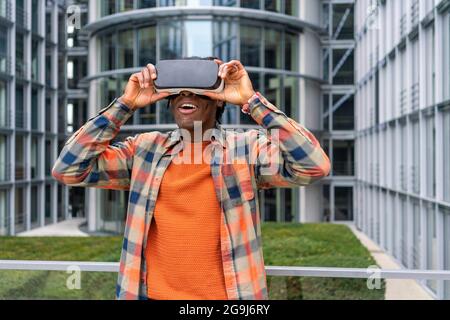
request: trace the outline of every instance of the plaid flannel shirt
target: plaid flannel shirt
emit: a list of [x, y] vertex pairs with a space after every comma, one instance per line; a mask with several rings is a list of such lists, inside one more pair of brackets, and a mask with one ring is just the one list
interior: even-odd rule
[[[264, 98], [261, 94], [257, 93], [250, 99], [247, 108], [251, 117], [262, 127], [244, 132], [224, 130], [218, 122], [210, 135], [211, 145], [211, 173], [216, 189], [216, 195], [222, 210], [220, 233], [222, 261], [228, 299], [248, 299], [263, 300], [268, 299], [268, 295], [262, 247], [258, 198], [257, 190], [274, 187], [293, 187], [307, 185], [329, 174], [330, 162], [314, 135]], [[124, 141], [111, 143], [124, 123], [131, 117], [134, 111], [116, 99], [91, 118], [67, 140], [52, 170], [53, 177], [66, 185], [121, 190], [129, 190], [127, 215], [120, 261], [120, 268], [116, 289], [116, 299], [147, 299], [146, 266], [144, 252], [150, 224], [163, 174], [173, 158], [182, 148], [180, 128], [166, 133], [154, 131], [127, 137]], [[277, 139], [268, 134], [277, 128]]]

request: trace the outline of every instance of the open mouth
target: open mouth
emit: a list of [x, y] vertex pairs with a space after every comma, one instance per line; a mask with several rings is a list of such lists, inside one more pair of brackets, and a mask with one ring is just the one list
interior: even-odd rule
[[195, 105], [189, 103], [185, 103], [178, 107], [179, 112], [183, 114], [191, 114], [197, 111], [198, 107]]

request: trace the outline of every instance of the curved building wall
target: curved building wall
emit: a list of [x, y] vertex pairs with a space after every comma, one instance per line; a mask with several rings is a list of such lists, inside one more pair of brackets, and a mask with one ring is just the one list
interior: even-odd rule
[[[87, 29], [91, 31], [89, 46], [90, 63], [88, 70], [89, 90], [89, 111], [90, 117], [121, 94], [130, 75], [148, 63], [155, 63], [162, 59], [171, 59], [189, 56], [218, 56], [223, 60], [240, 59], [246, 67], [255, 88], [292, 118], [306, 125], [313, 130], [320, 129], [320, 85], [321, 81], [320, 40], [318, 36], [320, 3], [311, 1], [259, 1], [134, 1], [90, 2], [90, 15]], [[89, 228], [122, 232], [126, 212], [127, 192], [89, 189], [90, 204]], [[259, 195], [262, 220], [300, 221], [300, 188], [289, 189], [277, 189], [261, 191]], [[122, 129], [116, 140], [120, 140], [135, 133], [155, 130], [162, 131], [176, 128], [173, 118], [167, 109], [165, 100], [154, 105], [138, 110]], [[222, 120], [224, 127], [248, 129], [257, 126], [251, 117], [241, 113], [237, 106], [227, 105]], [[304, 22], [300, 16], [309, 16], [311, 20]], [[320, 207], [315, 213], [318, 217], [321, 211]], [[111, 8], [106, 3], [116, 3]], [[312, 14], [308, 15], [305, 9], [311, 10]]]

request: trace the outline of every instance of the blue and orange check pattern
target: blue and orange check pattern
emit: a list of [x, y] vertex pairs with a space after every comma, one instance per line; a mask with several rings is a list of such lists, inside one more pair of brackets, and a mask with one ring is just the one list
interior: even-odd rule
[[[263, 300], [268, 299], [268, 295], [262, 248], [258, 194], [257, 189], [280, 187], [292, 187], [308, 185], [329, 174], [330, 161], [313, 134], [265, 99], [261, 94], [257, 93], [250, 99], [247, 108], [251, 116], [262, 128], [242, 132], [224, 130], [218, 122], [210, 134], [211, 144], [211, 173], [215, 185], [216, 195], [223, 211], [220, 229], [221, 248], [225, 283], [229, 300], [242, 299]], [[66, 185], [130, 191], [116, 292], [116, 299], [147, 299], [146, 267], [144, 251], [160, 185], [164, 172], [174, 157], [182, 148], [180, 128], [166, 133], [154, 131], [130, 136], [121, 142], [111, 143], [124, 123], [133, 115], [134, 111], [116, 99], [89, 120], [67, 140], [52, 170], [53, 177]]]

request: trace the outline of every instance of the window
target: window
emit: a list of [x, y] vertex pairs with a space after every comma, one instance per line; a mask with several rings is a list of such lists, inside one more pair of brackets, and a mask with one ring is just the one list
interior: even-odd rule
[[104, 71], [116, 69], [115, 58], [115, 53], [116, 49], [115, 42], [115, 34], [110, 34], [102, 37], [100, 42], [101, 46], [101, 71]]
[[39, 50], [39, 44], [38, 40], [34, 39], [32, 41], [32, 56], [31, 67], [32, 65], [31, 74], [32, 72], [31, 76], [33, 81], [39, 81], [39, 71], [40, 73], [39, 66], [39, 56], [38, 58]]
[[9, 60], [8, 51], [8, 29], [2, 26], [0, 26], [0, 72], [6, 73], [10, 72], [8, 64], [10, 59]]
[[354, 34], [354, 19], [353, 4], [333, 4], [333, 38], [339, 40], [344, 40], [349, 39], [353, 40]]
[[276, 221], [277, 215], [277, 206], [276, 202], [277, 198], [276, 191], [277, 193], [277, 189], [267, 189], [263, 191], [264, 195], [264, 220], [267, 221]]
[[426, 153], [426, 190], [427, 196], [431, 197], [435, 197], [436, 193], [436, 181], [435, 164], [436, 154], [435, 147], [436, 139], [435, 120], [434, 116], [429, 116], [425, 118], [425, 125]]
[[15, 178], [18, 180], [22, 180], [26, 178], [25, 156], [25, 140], [24, 136], [18, 135], [16, 135], [15, 144], [16, 142], [15, 149]]
[[241, 43], [241, 62], [246, 66], [250, 66], [259, 67], [261, 64], [261, 44], [260, 40], [262, 37], [262, 32], [260, 28], [249, 26], [241, 25], [240, 29]]
[[435, 42], [435, 29], [433, 24], [426, 33], [426, 38], [427, 42], [426, 49], [427, 50], [426, 55], [431, 58], [425, 60], [426, 68], [426, 105], [429, 106], [435, 103], [435, 48], [434, 50]]
[[[436, 214], [435, 209], [433, 204], [430, 203], [426, 205], [427, 209], [427, 251], [426, 249], [427, 255], [427, 269], [432, 270], [437, 270], [437, 253], [438, 255], [437, 249], [436, 218]], [[432, 291], [436, 292], [437, 286], [436, 280], [427, 280], [428, 285]]]
[[450, 166], [448, 165], [450, 162], [450, 110], [446, 110], [448, 111], [443, 112], [443, 145], [444, 143], [443, 150], [443, 154], [444, 160], [443, 158], [444, 170], [443, 174], [444, 190], [444, 200], [450, 203]]
[[354, 130], [354, 98], [353, 94], [349, 95], [333, 95], [333, 130]]
[[334, 195], [335, 203], [334, 208], [335, 206], [334, 219], [336, 221], [353, 221], [353, 187], [334, 187]]
[[15, 114], [16, 126], [20, 128], [24, 128], [25, 126], [25, 114], [24, 110], [25, 106], [24, 105], [23, 90], [23, 86], [19, 85], [17, 85], [16, 90], [16, 101]]
[[333, 49], [333, 84], [338, 85], [350, 85], [354, 83], [354, 55], [353, 48], [346, 49]]
[[213, 22], [213, 55], [219, 57], [224, 61], [229, 61], [237, 58], [237, 24], [226, 20], [220, 20], [218, 19]]
[[51, 222], [52, 214], [52, 208], [51, 210], [52, 204], [51, 206], [52, 193], [51, 195], [52, 190], [51, 185], [46, 185], [45, 188], [45, 224], [49, 224]]
[[299, 42], [298, 35], [291, 33], [286, 32], [285, 37], [285, 42], [286, 40], [285, 49], [285, 64], [286, 64], [285, 68], [286, 70], [297, 71], [299, 70]]
[[420, 155], [419, 144], [420, 138], [419, 123], [418, 119], [411, 122], [412, 132], [412, 145], [411, 143], [412, 151], [412, 166], [411, 171], [412, 185], [412, 189], [414, 193], [419, 194], [420, 192]]
[[66, 188], [60, 184], [58, 184], [57, 187], [57, 221], [61, 221], [65, 216], [65, 192]]
[[39, 25], [39, 20], [40, 14], [38, 4], [40, 3], [37, 1], [31, 1], [32, 5], [31, 13], [32, 23], [32, 31], [36, 33], [40, 32], [39, 31], [38, 29]]
[[282, 69], [282, 60], [281, 49], [282, 51], [281, 44], [282, 34], [278, 31], [270, 29], [266, 29], [264, 35], [265, 33], [265, 50], [264, 48], [265, 56], [265, 67], [275, 69]]
[[156, 27], [152, 26], [148, 27], [142, 28], [138, 30], [138, 42], [139, 62], [139, 66], [144, 66], [150, 63], [156, 64]]
[[401, 220], [399, 224], [400, 230], [401, 228], [400, 239], [401, 248], [400, 250], [401, 256], [401, 260], [402, 264], [406, 267], [409, 267], [408, 258], [409, 253], [408, 240], [408, 219], [409, 221], [408, 212], [408, 205], [406, 199], [406, 197], [402, 196], [399, 197], [400, 201], [400, 210]]
[[5, 127], [8, 125], [7, 116], [8, 116], [7, 109], [7, 82], [0, 80], [0, 127]]
[[47, 177], [51, 176], [51, 170], [53, 162], [52, 149], [52, 144], [50, 139], [46, 139], [45, 142], [45, 174]]
[[260, 0], [241, 0], [240, 3], [241, 3], [241, 7], [245, 8], [254, 9], [261, 9], [260, 3], [261, 4]]
[[31, 163], [30, 167], [31, 171], [31, 179], [35, 179], [39, 177], [39, 165], [40, 161], [39, 156], [40, 152], [39, 143], [38, 137], [34, 136], [33, 136], [31, 140]]
[[26, 228], [26, 221], [25, 216], [26, 218], [25, 209], [26, 211], [25, 204], [26, 204], [25, 191], [23, 188], [16, 188], [15, 191], [15, 233], [21, 232], [25, 230]]
[[9, 225], [10, 221], [9, 219], [8, 202], [8, 194], [6, 190], [0, 190], [0, 235], [3, 236], [7, 235], [10, 233], [10, 229]]
[[138, 3], [138, 8], [149, 8], [156, 7], [156, 0], [139, 0]]
[[340, 176], [338, 175], [350, 176], [354, 176], [354, 140], [333, 140], [333, 175]]
[[31, 129], [34, 130], [38, 130], [39, 128], [39, 119], [38, 100], [38, 90], [34, 88], [32, 89], [31, 102]]
[[31, 197], [30, 214], [30, 218], [31, 226], [34, 227], [38, 226], [39, 224], [40, 217], [39, 212], [39, 190], [37, 186], [32, 186], [31, 189]]
[[4, 181], [9, 180], [8, 170], [9, 166], [8, 165], [9, 161], [7, 161], [7, 136], [3, 135], [0, 135], [0, 181]]
[[285, 102], [281, 105], [285, 113], [291, 118], [295, 120], [297, 117], [297, 111], [299, 103], [298, 104], [299, 96], [298, 91], [299, 85], [299, 78], [297, 77], [285, 76], [283, 85], [284, 89], [284, 94]]
[[180, 21], [170, 21], [159, 25], [160, 41], [160, 59], [175, 59], [183, 57], [182, 46], [182, 38], [183, 36]]
[[421, 269], [421, 243], [422, 239], [421, 232], [420, 206], [418, 201], [412, 201], [413, 209], [413, 243], [411, 249], [413, 264], [412, 268], [417, 269]]
[[118, 40], [117, 45], [118, 57], [117, 68], [121, 69], [122, 68], [130, 68], [134, 66], [133, 59], [134, 54], [133, 39], [134, 39], [133, 34], [134, 30], [127, 30], [125, 31], [120, 31], [118, 34]]
[[[441, 214], [443, 215], [444, 221], [444, 230], [446, 230], [446, 232], [444, 232], [444, 270], [450, 270], [450, 215], [450, 208], [447, 208], [441, 207]], [[450, 280], [446, 280], [448, 281], [444, 281], [444, 299], [450, 299]]]

